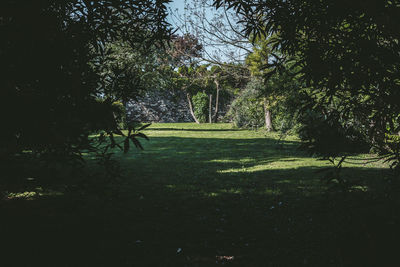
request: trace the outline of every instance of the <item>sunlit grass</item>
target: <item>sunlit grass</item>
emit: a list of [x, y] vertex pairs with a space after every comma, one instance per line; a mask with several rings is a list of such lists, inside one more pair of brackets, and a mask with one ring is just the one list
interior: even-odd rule
[[[40, 179], [22, 181], [33, 184], [24, 190], [9, 191], [6, 198], [9, 205], [6, 218], [29, 222], [22, 227], [16, 226], [16, 232], [25, 237], [26, 231], [39, 234], [34, 240], [46, 240], [47, 247], [46, 254], [56, 255], [61, 247], [66, 251], [72, 247], [90, 254], [85, 256], [89, 267], [94, 258], [99, 266], [213, 266], [217, 255], [231, 255], [233, 264], [237, 266], [264, 266], [267, 261], [272, 266], [302, 266], [306, 258], [309, 266], [355, 266], [354, 264], [342, 265], [346, 260], [347, 251], [354, 252], [355, 248], [362, 252], [362, 260], [375, 233], [387, 230], [391, 237], [399, 227], [391, 222], [398, 220], [397, 206], [388, 204], [385, 198], [376, 201], [387, 184], [384, 179], [388, 174], [388, 167], [381, 162], [368, 163], [369, 155], [360, 155], [349, 163], [345, 163], [342, 172], [343, 178], [356, 182], [344, 191], [340, 188], [334, 192], [323, 179], [325, 174], [322, 170], [331, 165], [298, 149], [300, 143], [296, 135], [281, 139], [278, 133], [237, 129], [226, 123], [197, 125], [193, 123], [173, 124], [154, 123], [143, 132], [149, 137], [149, 141], [142, 139], [143, 151], [132, 148], [126, 155], [116, 149], [114, 158], [121, 166], [121, 178], [103, 180], [105, 170], [97, 165], [90, 155], [86, 155], [87, 167], [75, 176], [68, 176], [68, 172], [61, 173], [69, 184], [58, 186], [66, 194], [60, 195], [61, 190], [41, 190]], [[71, 255], [68, 266], [75, 266]], [[378, 240], [379, 248], [388, 248]], [[14, 208], [13, 203], [21, 204], [22, 208]], [[86, 243], [81, 241], [91, 232]], [[12, 220], [7, 227], [12, 228], [14, 224]], [[348, 238], [349, 234], [354, 235], [354, 240]], [[366, 240], [366, 231], [371, 237]], [[54, 248], [53, 254], [47, 252]], [[110, 260], [104, 265], [104, 259]]]
[[[279, 190], [281, 192], [288, 191], [308, 194], [312, 191], [318, 193], [328, 186], [320, 181], [323, 175], [316, 170], [331, 166], [329, 162], [313, 157], [298, 149], [300, 142], [297, 136], [288, 136], [284, 139], [280, 139], [280, 134], [275, 132], [269, 133], [261, 129], [257, 131], [238, 129], [227, 123], [209, 124], [181, 123], [154, 123], [143, 132], [149, 137], [150, 141], [143, 140], [144, 151], [133, 151], [126, 155], [118, 155], [118, 158], [126, 171], [128, 183], [145, 183], [168, 184], [170, 190], [175, 190], [185, 194], [195, 195], [201, 192], [205, 194], [226, 193], [233, 189], [228, 187], [246, 188], [237, 192], [247, 192], [250, 184], [257, 184], [257, 192], [269, 192], [268, 187], [283, 185]], [[365, 180], [373, 179], [375, 175], [375, 169], [385, 167], [381, 162], [366, 164], [344, 164], [344, 175], [351, 174], [358, 169], [364, 172]], [[184, 190], [192, 186], [196, 189], [186, 191]], [[174, 189], [170, 188], [172, 184], [176, 185]], [[307, 186], [297, 186], [303, 183]], [[368, 157], [366, 154], [360, 157]], [[274, 192], [279, 189], [275, 188]]]

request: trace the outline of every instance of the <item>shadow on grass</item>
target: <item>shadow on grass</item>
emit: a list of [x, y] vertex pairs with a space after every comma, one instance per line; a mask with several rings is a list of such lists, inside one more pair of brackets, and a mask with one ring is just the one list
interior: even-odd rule
[[[225, 156], [220, 152], [227, 152], [231, 156], [239, 159], [247, 155], [256, 155], [263, 156], [271, 154], [278, 156], [282, 156], [283, 154], [290, 155], [289, 154], [297, 156], [307, 157], [307, 155], [297, 149], [300, 143], [298, 141], [280, 140], [280, 141], [270, 138], [253, 138], [239, 139], [227, 137], [228, 138], [203, 138], [181, 137], [152, 137], [150, 134], [150, 142], [142, 142], [145, 148], [144, 153], [148, 152], [162, 154], [173, 157], [177, 155], [174, 153], [169, 153], [167, 152], [190, 153], [200, 153], [201, 152], [204, 157], [208, 157], [211, 155], [218, 155], [221, 159]], [[137, 154], [134, 150], [133, 154]]]
[[399, 238], [399, 202], [395, 191], [382, 193], [382, 178], [388, 170], [376, 168], [345, 168], [345, 175], [365, 178], [369, 190], [363, 191], [327, 193], [316, 171], [322, 166], [316, 166], [303, 153], [296, 151], [297, 143], [288, 141], [279, 145], [273, 139], [235, 139], [156, 137], [146, 144], [145, 151], [119, 157], [125, 176], [122, 182], [106, 185], [102, 192], [84, 192], [31, 200], [2, 201], [0, 226], [3, 243], [8, 245], [2, 251], [6, 256], [3, 261], [11, 259], [16, 266], [211, 266], [217, 262], [237, 266], [388, 266], [390, 262], [397, 259], [397, 246], [392, 246]]
[[205, 132], [203, 131], [210, 132], [230, 132], [243, 131], [247, 131], [246, 129], [234, 128], [226, 129], [200, 128], [197, 129], [193, 128], [159, 128], [153, 127], [155, 128], [149, 128], [144, 131], [198, 131]]

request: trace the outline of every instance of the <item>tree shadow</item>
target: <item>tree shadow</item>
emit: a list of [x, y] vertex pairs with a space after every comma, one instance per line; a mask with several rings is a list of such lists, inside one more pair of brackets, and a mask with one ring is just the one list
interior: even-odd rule
[[[107, 186], [101, 193], [68, 194], [29, 200], [1, 201], [1, 211], [4, 219], [0, 221], [3, 241], [8, 246], [3, 251], [6, 259], [12, 259], [17, 266], [50, 266], [56, 263], [75, 266], [208, 266], [223, 262], [235, 266], [369, 266], [386, 265], [397, 258], [396, 247], [391, 245], [400, 237], [398, 225], [400, 218], [398, 214], [399, 203], [394, 185], [391, 191], [382, 191], [382, 177], [388, 175], [387, 169], [375, 168], [344, 168], [344, 175], [365, 178], [365, 187], [351, 192], [327, 191], [327, 186], [320, 181], [322, 174], [315, 172], [324, 166], [308, 162], [309, 158], [302, 152], [296, 150], [298, 143], [289, 140], [278, 145], [274, 139], [237, 139], [154, 137], [145, 146], [145, 151], [118, 157], [124, 170], [124, 180]], [[12, 251], [25, 256], [13, 257]]]
[[161, 128], [153, 127], [145, 130], [148, 131], [199, 131], [218, 132], [227, 132], [248, 131], [247, 129], [236, 128], [224, 129], [206, 128], [200, 128], [196, 129], [192, 128]]

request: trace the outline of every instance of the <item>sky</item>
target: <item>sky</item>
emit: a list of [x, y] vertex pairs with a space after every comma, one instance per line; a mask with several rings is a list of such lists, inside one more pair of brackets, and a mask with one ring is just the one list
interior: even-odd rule
[[[185, 0], [172, 0], [171, 4], [170, 2], [168, 6], [168, 7], [174, 11], [178, 8], [178, 14], [180, 14], [183, 18], [184, 12]], [[215, 48], [210, 47], [203, 43], [204, 47], [208, 54], [219, 54], [221, 59], [224, 61], [230, 61], [227, 56], [220, 53], [222, 52], [218, 52]], [[238, 49], [234, 47], [228, 47], [230, 46], [224, 48], [224, 51], [231, 51], [234, 53], [235, 57], [242, 58], [243, 53]], [[211, 8], [212, 9], [206, 9], [205, 11], [206, 17], [210, 20], [212, 19], [211, 18], [215, 16], [215, 10]], [[172, 27], [176, 27], [175, 23], [176, 17], [175, 19], [170, 14], [168, 20], [170, 24], [171, 22]], [[183, 34], [178, 29], [177, 34]], [[191, 0], [187, 0], [187, 3], [191, 4]]]
[[[171, 10], [175, 12], [176, 8], [178, 10], [178, 14], [181, 14], [183, 17], [184, 12], [185, 0], [173, 0], [171, 1], [173, 2], [169, 3], [168, 8], [173, 9]], [[169, 14], [168, 20], [175, 29], [175, 25], [173, 17], [170, 15]], [[210, 52], [211, 52], [210, 49], [211, 48], [205, 47], [206, 50]], [[178, 34], [181, 34], [178, 29]], [[187, 0], [189, 1], [191, 0]]]
[[[172, 0], [171, 4], [170, 2], [168, 6], [168, 7], [172, 9], [174, 12], [176, 8], [177, 10], [178, 8], [179, 13], [183, 14], [184, 10], [184, 5], [185, 1], [183, 0]], [[169, 21], [172, 25], [173, 23], [173, 21], [170, 15], [169, 16]]]
[[184, 0], [174, 0], [169, 4], [169, 8], [170, 6], [172, 9], [179, 8], [177, 9], [182, 9], [183, 11], [184, 4]]
[[[184, 12], [185, 0], [172, 0], [172, 2], [167, 6], [170, 8], [175, 12], [176, 9], [178, 9], [178, 11], [183, 17]], [[174, 22], [170, 14], [168, 19], [170, 23], [174, 26]], [[191, 0], [187, 0], [187, 1], [189, 4]], [[207, 13], [209, 13], [208, 11]]]

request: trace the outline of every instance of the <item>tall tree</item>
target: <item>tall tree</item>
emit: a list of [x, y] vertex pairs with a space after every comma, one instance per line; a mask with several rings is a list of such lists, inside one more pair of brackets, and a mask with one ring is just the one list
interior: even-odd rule
[[[253, 52], [248, 55], [246, 59], [246, 62], [249, 68], [251, 74], [256, 77], [263, 79], [266, 74], [270, 72], [269, 68], [265, 68], [265, 65], [267, 65], [271, 52], [269, 45], [269, 40], [264, 37], [266, 36], [261, 36], [253, 41]], [[263, 99], [264, 119], [265, 121], [264, 126], [267, 131], [273, 131], [271, 108], [271, 102], [275, 101], [276, 96], [272, 90], [266, 90], [265, 86], [261, 93]], [[267, 84], [270, 86], [272, 84]]]
[[199, 42], [197, 38], [190, 34], [185, 34], [182, 36], [176, 35], [172, 36], [171, 41], [170, 48], [168, 52], [170, 57], [169, 62], [172, 66], [173, 69], [177, 69], [176, 73], [178, 76], [175, 80], [176, 86], [183, 90], [186, 95], [187, 100], [190, 113], [193, 119], [196, 123], [200, 123], [194, 112], [192, 101], [191, 89], [199, 79], [198, 73], [196, 69], [198, 61], [196, 59], [202, 54], [203, 50], [203, 46]]

